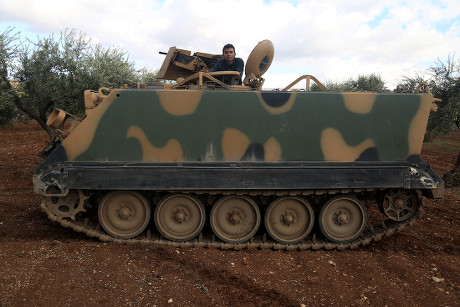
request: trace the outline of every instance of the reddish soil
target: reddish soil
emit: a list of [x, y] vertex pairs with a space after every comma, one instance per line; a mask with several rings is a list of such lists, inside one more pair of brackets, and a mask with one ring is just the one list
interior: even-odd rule
[[[37, 155], [44, 147], [48, 136], [36, 125], [21, 125], [0, 131], [0, 263], [0, 306], [118, 306], [253, 305], [321, 306], [326, 305], [355, 306], [364, 305], [387, 306], [460, 306], [460, 188], [447, 189], [444, 200], [425, 202], [425, 214], [418, 222], [401, 233], [356, 250], [336, 251], [278, 251], [253, 249], [236, 251], [200, 248], [182, 249], [154, 246], [135, 246], [105, 243], [68, 230], [49, 220], [39, 208], [39, 197], [34, 194], [31, 180], [33, 171], [41, 160]], [[424, 146], [423, 157], [440, 176], [452, 169], [460, 147], [460, 129]]]

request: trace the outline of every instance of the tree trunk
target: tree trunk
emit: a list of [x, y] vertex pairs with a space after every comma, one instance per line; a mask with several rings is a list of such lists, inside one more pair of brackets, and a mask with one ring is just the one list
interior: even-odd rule
[[[15, 105], [32, 119], [36, 120], [39, 124], [47, 133], [49, 137], [51, 142], [54, 140], [57, 135], [57, 134], [53, 128], [49, 127], [46, 123], [46, 109], [44, 113], [43, 111], [43, 116], [38, 116], [24, 106], [21, 100], [21, 99], [17, 93], [12, 87], [10, 82], [5, 78], [2, 78], [7, 81], [8, 93], [13, 97], [13, 101]], [[48, 109], [51, 104], [52, 106], [52, 101], [47, 106]]]

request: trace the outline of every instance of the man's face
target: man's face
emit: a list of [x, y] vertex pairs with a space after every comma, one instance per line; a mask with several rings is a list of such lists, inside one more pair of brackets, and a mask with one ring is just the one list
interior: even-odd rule
[[229, 49], [224, 49], [224, 53], [223, 56], [227, 63], [232, 63], [235, 57], [235, 55], [234, 48], [227, 48]]

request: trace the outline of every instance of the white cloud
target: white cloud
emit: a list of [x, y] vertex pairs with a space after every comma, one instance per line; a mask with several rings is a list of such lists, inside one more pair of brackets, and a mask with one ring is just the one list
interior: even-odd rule
[[432, 63], [438, 58], [445, 59], [449, 53], [458, 52], [460, 44], [460, 2], [456, 0], [435, 1], [421, 0], [356, 1], [273, 1], [253, 0], [219, 1], [214, 0], [192, 1], [169, 0], [159, 1], [141, 0], [128, 2], [124, 1], [71, 0], [61, 1], [46, 0], [38, 1], [17, 0], [13, 1], [0, 1], [0, 30], [11, 24], [23, 24], [30, 33], [45, 35], [52, 32], [57, 33], [68, 28], [74, 28], [106, 46], [118, 46], [129, 52], [131, 58], [140, 66], [159, 68], [164, 58], [158, 51], [166, 51], [172, 46], [201, 52], [220, 53], [223, 44], [230, 42], [236, 46], [237, 55], [245, 60], [254, 46], [263, 39], [271, 39], [275, 46], [275, 58], [266, 76], [266, 87], [283, 87], [302, 74], [313, 74], [323, 81], [338, 81], [361, 74], [379, 73], [391, 89], [404, 76], [412, 73], [427, 63]]

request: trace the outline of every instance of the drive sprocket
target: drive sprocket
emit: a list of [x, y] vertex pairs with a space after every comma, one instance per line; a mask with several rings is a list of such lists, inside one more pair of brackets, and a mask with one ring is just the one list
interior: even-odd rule
[[81, 190], [71, 190], [66, 196], [62, 197], [43, 197], [43, 201], [47, 207], [52, 213], [61, 218], [70, 218], [75, 221], [75, 215], [81, 212], [85, 212], [84, 204], [87, 198]]

